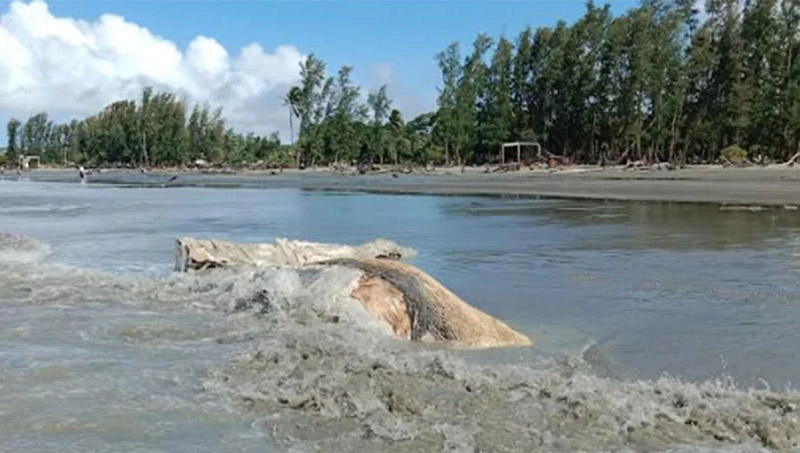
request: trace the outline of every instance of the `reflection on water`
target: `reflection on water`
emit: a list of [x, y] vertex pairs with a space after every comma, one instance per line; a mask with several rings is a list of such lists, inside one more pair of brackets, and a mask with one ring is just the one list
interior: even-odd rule
[[[635, 203], [540, 200], [483, 200], [448, 205], [448, 212], [466, 218], [502, 218], [514, 231], [497, 228], [495, 236], [457, 255], [456, 260], [466, 261], [483, 276], [494, 274], [492, 289], [482, 290], [479, 282], [469, 288], [481, 300], [488, 300], [512, 288], [517, 297], [502, 300], [514, 319], [541, 322], [543, 318], [584, 331], [630, 376], [653, 377], [666, 373], [697, 379], [731, 376], [738, 382], [755, 385], [764, 380], [778, 386], [796, 382], [800, 374], [793, 345], [800, 337], [796, 326], [800, 312], [800, 291], [795, 281], [800, 267], [800, 216], [797, 211], [784, 209], [746, 210], [725, 210], [713, 205], [669, 203]], [[504, 242], [507, 246], [491, 247], [494, 242]]]
[[464, 215], [517, 217], [528, 216], [533, 221], [561, 222], [564, 227], [599, 228], [605, 226], [614, 226], [613, 232], [607, 235], [590, 235], [581, 246], [595, 248], [622, 248], [711, 249], [731, 247], [746, 247], [765, 241], [785, 238], [788, 233], [800, 231], [800, 216], [797, 211], [780, 207], [757, 210], [739, 209], [728, 209], [714, 205], [686, 203], [588, 201], [534, 200], [520, 199], [499, 204], [484, 200], [454, 207], [452, 212]]
[[544, 199], [407, 196], [305, 192], [294, 189], [130, 188], [89, 185], [0, 182], [0, 230], [30, 235], [52, 246], [58, 261], [115, 271], [165, 275], [171, 271], [174, 238], [182, 235], [209, 236], [256, 242], [284, 236], [327, 242], [359, 243], [382, 236], [420, 250], [415, 262], [470, 301], [540, 339], [536, 353], [581, 348], [593, 341], [636, 376], [656, 376], [664, 372], [695, 378], [709, 378], [728, 373], [750, 384], [763, 377], [779, 385], [797, 379], [800, 368], [784, 364], [800, 334], [793, 332], [794, 321], [800, 321], [800, 293], [795, 282], [800, 265], [800, 212], [782, 209], [757, 211], [721, 210], [718, 206], [697, 204], [593, 202]]

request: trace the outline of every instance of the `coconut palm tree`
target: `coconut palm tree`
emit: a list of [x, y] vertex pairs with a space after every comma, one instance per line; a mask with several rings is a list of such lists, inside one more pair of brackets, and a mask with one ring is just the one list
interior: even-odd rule
[[299, 107], [302, 96], [302, 91], [298, 86], [294, 86], [289, 89], [286, 95], [283, 102], [284, 105], [289, 107], [289, 121], [291, 137], [291, 142], [294, 143], [294, 139], [293, 118], [299, 115]]

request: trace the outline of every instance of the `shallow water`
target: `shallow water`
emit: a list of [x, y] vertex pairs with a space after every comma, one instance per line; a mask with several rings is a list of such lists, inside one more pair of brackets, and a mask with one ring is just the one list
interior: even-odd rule
[[[782, 392], [800, 377], [798, 353], [800, 310], [800, 211], [726, 211], [710, 205], [350, 194], [303, 191], [288, 187], [173, 187], [0, 181], [0, 231], [30, 238], [0, 240], [0, 444], [3, 451], [263, 451], [268, 448], [430, 451], [434, 449], [487, 450], [659, 449], [788, 446], [796, 441], [795, 392]], [[348, 275], [307, 276], [273, 271], [244, 275], [172, 276], [174, 238], [184, 235], [257, 242], [279, 237], [357, 244], [382, 236], [419, 251], [414, 261], [466, 300], [537, 339], [536, 348], [450, 353], [400, 344], [372, 327], [336, 292]], [[265, 288], [272, 290], [270, 311], [233, 314], [232, 302]], [[323, 314], [345, 311], [345, 323], [332, 325]], [[747, 386], [781, 391], [744, 392]], [[765, 433], [764, 423], [779, 430]], [[514, 436], [498, 432], [516, 428]]]

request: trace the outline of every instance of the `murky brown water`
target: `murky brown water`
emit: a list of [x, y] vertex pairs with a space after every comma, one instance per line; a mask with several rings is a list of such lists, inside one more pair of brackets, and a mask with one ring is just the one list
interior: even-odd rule
[[[798, 355], [800, 308], [800, 212], [781, 209], [751, 212], [696, 205], [319, 193], [293, 189], [184, 187], [164, 188], [0, 181], [0, 231], [28, 237], [0, 242], [0, 451], [223, 451], [306, 450], [407, 451], [508, 451], [596, 449], [752, 449], [789, 446], [798, 440], [796, 393], [784, 391], [800, 378]], [[416, 263], [472, 303], [539, 339], [532, 349], [454, 353], [400, 344], [374, 328], [338, 292], [342, 277], [267, 270], [245, 275], [172, 276], [173, 238], [183, 235], [222, 237], [242, 241], [267, 241], [276, 236], [355, 244], [383, 236], [419, 250]], [[263, 288], [272, 289], [274, 309], [266, 313], [232, 313], [232, 302]], [[343, 313], [342, 324], [324, 323], [330, 310]]]

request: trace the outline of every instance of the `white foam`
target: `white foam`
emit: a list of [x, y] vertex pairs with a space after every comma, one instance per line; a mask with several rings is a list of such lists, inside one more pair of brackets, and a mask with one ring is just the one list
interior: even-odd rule
[[[0, 235], [0, 256], [16, 257], [16, 261], [0, 260], [0, 288], [32, 304], [49, 305], [122, 303], [140, 305], [151, 310], [202, 310], [218, 321], [217, 342], [240, 345], [239, 359], [218, 365], [203, 383], [206, 391], [233, 398], [255, 418], [263, 418], [279, 444], [307, 450], [334, 451], [594, 451], [603, 450], [642, 451], [758, 451], [769, 448], [792, 448], [800, 443], [800, 393], [740, 389], [726, 381], [691, 383], [674, 378], [629, 382], [598, 376], [584, 359], [578, 356], [544, 361], [535, 365], [480, 365], [459, 359], [447, 352], [398, 341], [348, 296], [359, 272], [336, 268], [296, 270], [266, 267], [246, 271], [226, 269], [200, 274], [182, 274], [163, 279], [131, 278], [51, 264], [41, 258], [48, 250], [34, 241]], [[151, 329], [148, 334], [159, 335], [160, 329]]]

